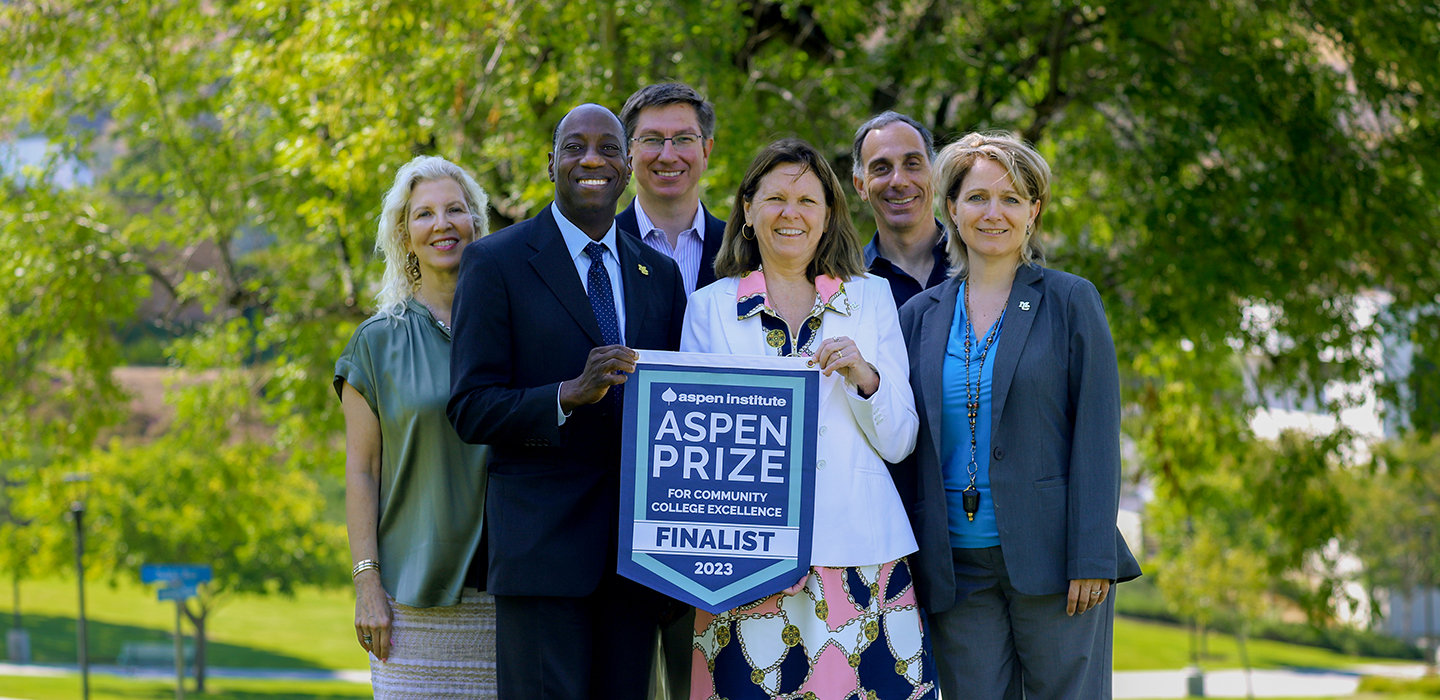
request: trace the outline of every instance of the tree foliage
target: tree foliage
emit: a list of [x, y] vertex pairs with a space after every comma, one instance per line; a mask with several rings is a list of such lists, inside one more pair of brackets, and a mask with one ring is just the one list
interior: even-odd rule
[[[945, 140], [974, 129], [1011, 129], [1038, 143], [1057, 173], [1046, 235], [1051, 265], [1093, 279], [1103, 295], [1126, 377], [1131, 426], [1160, 481], [1159, 492], [1193, 514], [1254, 456], [1243, 426], [1249, 406], [1270, 389], [1315, 394], [1332, 379], [1355, 379], [1377, 369], [1365, 350], [1381, 336], [1412, 337], [1440, 314], [1440, 7], [1428, 2], [1350, 3], [1327, 0], [1078, 3], [1070, 0], [838, 0], [826, 3], [699, 0], [476, 2], [165, 0], [120, 3], [50, 0], [0, 5], [0, 134], [39, 135], [96, 171], [95, 185], [58, 191], [39, 176], [8, 180], [0, 206], [0, 430], [24, 438], [0, 444], [0, 459], [37, 451], [102, 464], [113, 449], [85, 452], [118, 416], [115, 328], [133, 320], [139, 300], [151, 293], [167, 308], [162, 323], [202, 310], [204, 323], [168, 348], [172, 364], [214, 380], [174, 389], [176, 439], [195, 446], [226, 430], [242, 462], [246, 444], [262, 443], [272, 467], [254, 478], [283, 479], [292, 471], [338, 474], [340, 413], [329, 386], [333, 358], [369, 307], [380, 267], [370, 252], [380, 196], [397, 167], [417, 153], [440, 153], [471, 168], [490, 195], [496, 227], [535, 212], [549, 197], [544, 164], [552, 127], [571, 105], [592, 100], [616, 108], [638, 86], [671, 78], [694, 84], [717, 105], [720, 120], [704, 196], [723, 215], [746, 164], [766, 140], [792, 133], [814, 142], [845, 171], [853, 128], [876, 111], [893, 108], [915, 115]], [[1296, 497], [1328, 514], [1321, 461], [1287, 471], [1276, 459], [1274, 498]], [[1394, 300], [1384, 324], [1368, 323], [1356, 295], [1379, 288]], [[1248, 388], [1234, 378], [1239, 356], [1261, 357]], [[1310, 546], [1332, 523], [1278, 533]], [[1440, 359], [1440, 342], [1419, 343], [1417, 366]], [[1297, 560], [1265, 549], [1268, 562]]]
[[1343, 483], [1347, 500], [1355, 504], [1356, 517], [1346, 542], [1347, 547], [1364, 565], [1363, 580], [1371, 590], [1388, 589], [1408, 595], [1410, 591], [1432, 586], [1440, 579], [1440, 529], [1437, 524], [1440, 513], [1440, 437], [1411, 437], [1379, 446], [1368, 468], [1355, 473]]
[[[209, 616], [233, 593], [292, 593], [300, 585], [342, 585], [347, 582], [342, 562], [346, 552], [343, 526], [321, 519], [325, 501], [313, 476], [305, 470], [276, 470], [277, 449], [260, 441], [227, 441], [222, 433], [205, 439], [177, 434], [147, 444], [127, 445], [115, 440], [103, 448], [32, 473], [41, 482], [26, 490], [13, 506], [39, 527], [24, 527], [25, 545], [34, 547], [36, 560], [29, 565], [40, 570], [63, 571], [73, 567], [73, 531], [61, 520], [73, 499], [86, 506], [86, 576], [111, 579], [136, 579], [145, 564], [190, 563], [211, 565], [214, 577], [183, 609], [197, 632], [197, 685], [204, 690], [206, 626]], [[91, 476], [84, 486], [63, 483], [72, 472]]]

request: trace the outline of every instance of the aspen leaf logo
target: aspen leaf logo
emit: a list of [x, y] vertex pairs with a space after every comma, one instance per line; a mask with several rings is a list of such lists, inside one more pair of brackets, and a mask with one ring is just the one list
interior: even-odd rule
[[661, 398], [668, 404], [673, 403], [677, 398], [677, 394], [673, 390], [673, 388], [667, 388], [662, 394]]

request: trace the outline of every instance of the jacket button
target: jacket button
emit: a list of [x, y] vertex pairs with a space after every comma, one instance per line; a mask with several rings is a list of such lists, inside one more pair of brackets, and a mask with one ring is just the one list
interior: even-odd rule
[[819, 435], [823, 436], [826, 435], [827, 431], [827, 427], [822, 425], [819, 429]]
[[998, 461], [1004, 459], [1004, 452], [1002, 448], [997, 447], [992, 450], [992, 455], [994, 459]]
[[826, 464], [825, 460], [819, 460], [817, 463], [817, 469], [822, 469], [824, 468]]

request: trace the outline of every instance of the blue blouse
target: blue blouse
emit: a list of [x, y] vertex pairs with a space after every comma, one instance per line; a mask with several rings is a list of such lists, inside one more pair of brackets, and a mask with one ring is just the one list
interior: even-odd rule
[[[972, 331], [965, 309], [965, 283], [962, 283], [957, 297], [953, 324], [949, 335], [943, 369], [943, 399], [942, 454], [947, 456], [942, 467], [947, 500], [950, 544], [955, 548], [986, 548], [1000, 545], [989, 480], [993, 369], [1004, 318], [1003, 313], [994, 326], [996, 334], [982, 365], [980, 361], [988, 329], [977, 339]], [[972, 393], [977, 379], [979, 383], [979, 407], [975, 430], [976, 489], [980, 492], [979, 509], [973, 522], [968, 520], [963, 508], [962, 493], [970, 485], [969, 468], [971, 453], [969, 420], [966, 408], [966, 370], [965, 339], [968, 334], [971, 342], [969, 380]]]

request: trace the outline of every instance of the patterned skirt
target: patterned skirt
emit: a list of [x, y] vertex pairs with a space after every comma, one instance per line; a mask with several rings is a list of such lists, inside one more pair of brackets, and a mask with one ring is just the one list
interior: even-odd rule
[[495, 648], [495, 602], [490, 594], [466, 588], [459, 604], [429, 608], [415, 608], [391, 601], [393, 616], [392, 634], [393, 644], [389, 660], [383, 663], [371, 654], [371, 678], [376, 700], [418, 700], [424, 698], [497, 698]]
[[903, 558], [887, 564], [844, 568], [813, 567], [802, 591], [792, 596], [780, 594], [716, 615], [697, 610], [690, 700], [935, 700], [938, 696], [934, 667], [926, 640], [907, 562]]

